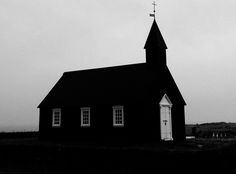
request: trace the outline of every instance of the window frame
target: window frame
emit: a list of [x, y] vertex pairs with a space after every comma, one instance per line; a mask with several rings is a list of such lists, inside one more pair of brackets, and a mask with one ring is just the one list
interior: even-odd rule
[[[53, 108], [52, 111], [52, 127], [61, 127], [61, 108]], [[59, 112], [58, 118], [58, 122], [57, 124], [56, 117], [56, 113]]]
[[[80, 108], [80, 119], [81, 117], [80, 122], [80, 126], [83, 127], [90, 127], [91, 125], [90, 118], [91, 108], [89, 107], [84, 107]], [[88, 124], [85, 124], [84, 121], [85, 120], [84, 117], [85, 119], [84, 111], [88, 111]]]
[[[111, 107], [113, 108], [113, 127], [124, 127], [124, 106], [118, 105], [120, 106], [115, 106]], [[117, 110], [121, 110], [121, 123], [117, 123], [117, 117], [119, 116], [116, 115], [117, 111], [116, 113]]]

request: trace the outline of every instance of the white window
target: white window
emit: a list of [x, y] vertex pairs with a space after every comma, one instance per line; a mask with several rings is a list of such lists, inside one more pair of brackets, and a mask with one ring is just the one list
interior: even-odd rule
[[52, 126], [55, 127], [60, 127], [61, 125], [61, 109], [57, 108], [55, 109], [53, 109], [52, 112]]
[[89, 127], [90, 125], [90, 108], [88, 107], [83, 107], [85, 108], [81, 108], [81, 126], [84, 127]]
[[113, 106], [113, 126], [124, 126], [124, 111], [123, 106]]

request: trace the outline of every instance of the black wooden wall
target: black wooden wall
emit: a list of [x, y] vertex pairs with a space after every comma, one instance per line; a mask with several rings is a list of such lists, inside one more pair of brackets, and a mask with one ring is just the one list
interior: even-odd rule
[[[130, 142], [153, 142], [160, 141], [160, 112], [158, 102], [154, 103], [147, 103], [137, 103], [133, 104], [125, 103], [117, 103], [113, 105], [109, 104], [105, 105], [88, 105], [84, 106], [72, 107], [67, 107], [61, 108], [61, 127], [52, 127], [52, 108], [40, 108], [40, 123], [39, 127], [40, 137], [43, 139], [66, 139], [78, 141], [83, 141], [85, 140], [90, 141], [113, 142], [119, 141]], [[176, 141], [180, 140], [184, 140], [185, 136], [184, 107], [180, 105], [174, 104], [172, 108], [172, 119], [173, 137]], [[111, 107], [115, 105], [124, 105], [124, 127], [113, 127], [113, 111]], [[91, 107], [90, 120], [91, 127], [80, 127], [80, 107]]]

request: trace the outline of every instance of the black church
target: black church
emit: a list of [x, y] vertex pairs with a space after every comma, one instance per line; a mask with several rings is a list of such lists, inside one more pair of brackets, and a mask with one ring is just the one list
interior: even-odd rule
[[48, 94], [38, 106], [40, 110], [39, 129], [40, 139], [63, 139], [97, 141], [117, 141], [121, 142], [134, 141], [142, 142], [167, 141], [181, 141], [185, 139], [185, 102], [166, 64], [166, 51], [167, 47], [154, 18], [152, 26], [144, 47], [146, 54], [146, 63], [135, 64], [103, 68], [65, 72]]

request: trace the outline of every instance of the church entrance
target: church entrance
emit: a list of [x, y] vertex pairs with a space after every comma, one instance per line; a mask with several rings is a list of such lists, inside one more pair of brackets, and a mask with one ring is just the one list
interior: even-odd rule
[[172, 104], [167, 95], [165, 94], [159, 104], [160, 104], [160, 122], [161, 136], [161, 140], [167, 141], [172, 140], [173, 140], [172, 133], [172, 125], [171, 114], [171, 110]]

